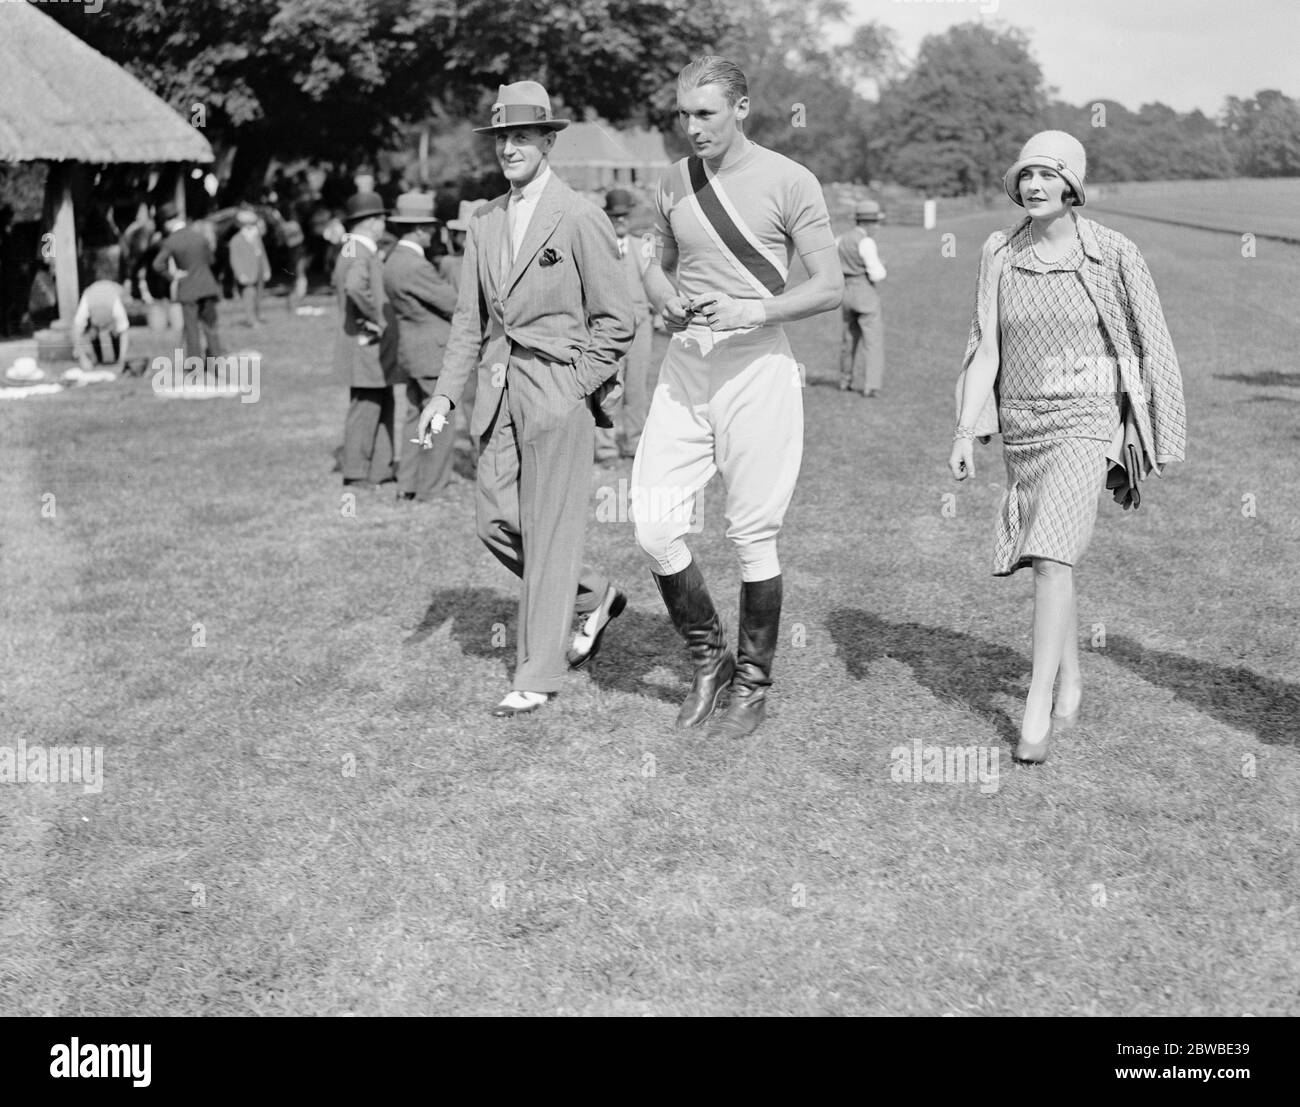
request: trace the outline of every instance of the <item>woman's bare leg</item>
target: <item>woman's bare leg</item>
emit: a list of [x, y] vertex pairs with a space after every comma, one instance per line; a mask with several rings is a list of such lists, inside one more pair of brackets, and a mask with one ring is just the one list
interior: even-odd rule
[[1071, 628], [1072, 594], [1072, 566], [1037, 557], [1032, 564], [1035, 588], [1031, 681], [1021, 728], [1021, 740], [1033, 743], [1041, 742], [1047, 735], [1050, 725], [1054, 686], [1065, 648], [1067, 628]]
[[1081, 698], [1082, 682], [1079, 658], [1077, 600], [1075, 582], [1071, 571], [1070, 582], [1069, 611], [1064, 629], [1063, 647], [1059, 670], [1059, 684], [1054, 713], [1065, 716], [1073, 714], [1077, 709]]

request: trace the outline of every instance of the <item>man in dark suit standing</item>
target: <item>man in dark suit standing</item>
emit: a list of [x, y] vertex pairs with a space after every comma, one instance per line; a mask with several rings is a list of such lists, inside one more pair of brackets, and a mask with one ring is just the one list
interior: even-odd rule
[[155, 272], [173, 279], [173, 300], [180, 303], [182, 310], [182, 357], [223, 357], [223, 348], [217, 329], [220, 288], [212, 270], [214, 255], [210, 242], [200, 229], [181, 218], [175, 206], [169, 203], [159, 208], [159, 218], [168, 236], [163, 242], [153, 263]]
[[395, 212], [387, 221], [399, 239], [384, 264], [383, 287], [397, 317], [398, 337], [395, 350], [397, 376], [406, 379], [407, 410], [402, 433], [398, 479], [398, 499], [428, 501], [449, 482], [456, 438], [450, 434], [437, 436], [430, 450], [422, 450], [415, 439], [420, 412], [431, 398], [439, 376], [458, 292], [426, 257], [437, 224], [432, 194], [408, 193], [397, 198]]
[[549, 170], [548, 153], [567, 121], [553, 118], [545, 88], [533, 81], [501, 86], [490, 125], [475, 130], [495, 136], [497, 156], [511, 192], [480, 208], [470, 220], [457, 307], [440, 380], [420, 420], [420, 437], [441, 432], [470, 372], [479, 367], [472, 434], [480, 443], [477, 508], [479, 536], [496, 558], [522, 580], [518, 634], [518, 662], [511, 690], [492, 713], [505, 718], [533, 711], [550, 700], [560, 686], [573, 610], [585, 619], [566, 661], [575, 669], [593, 658], [609, 621], [623, 610], [627, 599], [601, 575], [581, 569], [595, 424], [612, 425], [602, 406], [633, 334], [632, 309], [608, 219]]
[[635, 316], [635, 335], [620, 372], [623, 385], [623, 400], [615, 422], [622, 424], [622, 444], [618, 440], [618, 427], [597, 430], [595, 459], [599, 463], [606, 464], [634, 457], [646, 419], [658, 367], [652, 360], [653, 315], [642, 278], [650, 255], [643, 242], [630, 234], [629, 217], [636, 203], [631, 193], [623, 189], [613, 189], [606, 194], [605, 211], [611, 223]]
[[353, 195], [347, 202], [344, 222], [348, 230], [332, 275], [342, 323], [334, 347], [334, 367], [350, 388], [350, 401], [345, 423], [342, 469], [344, 485], [372, 489], [393, 479], [394, 446], [393, 439], [394, 399], [393, 386], [399, 374], [396, 355], [397, 328], [390, 323], [395, 316], [383, 288], [383, 265], [377, 244], [384, 231], [386, 210], [378, 194], [364, 192]]

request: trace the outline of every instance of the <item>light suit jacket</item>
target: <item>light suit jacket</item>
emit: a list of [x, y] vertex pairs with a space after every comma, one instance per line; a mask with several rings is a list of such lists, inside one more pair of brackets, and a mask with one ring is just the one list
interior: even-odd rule
[[[1160, 464], [1184, 458], [1186, 427], [1181, 373], [1154, 283], [1137, 246], [1123, 235], [1076, 214], [1076, 223], [1085, 258], [1079, 273], [1117, 355], [1120, 389], [1128, 394], [1138, 434], [1149, 467], [1158, 473]], [[990, 317], [996, 295], [997, 255], [1029, 234], [1028, 217], [1009, 232], [996, 231], [986, 240], [982, 252], [976, 304], [962, 368], [968, 367], [980, 343], [981, 321]]]
[[472, 370], [478, 367], [477, 388], [471, 433], [479, 438], [492, 428], [501, 400], [513, 342], [537, 357], [510, 370], [529, 373], [536, 392], [555, 415], [564, 415], [580, 402], [590, 402], [599, 425], [612, 425], [601, 405], [612, 406], [619, 361], [626, 354], [635, 331], [629, 289], [608, 219], [594, 204], [578, 195], [552, 172], [530, 220], [524, 240], [509, 272], [501, 272], [502, 241], [505, 235], [508, 194], [480, 207], [470, 219], [456, 309], [436, 393], [456, 403]]

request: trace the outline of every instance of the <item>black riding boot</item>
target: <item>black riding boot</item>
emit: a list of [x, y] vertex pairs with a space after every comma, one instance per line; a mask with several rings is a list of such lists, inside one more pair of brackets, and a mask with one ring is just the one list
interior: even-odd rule
[[725, 633], [697, 564], [693, 561], [685, 570], [668, 576], [653, 575], [674, 626], [686, 640], [695, 671], [689, 692], [677, 716], [676, 725], [682, 728], [698, 726], [712, 715], [722, 692], [731, 680], [736, 668], [735, 656], [726, 648]]
[[752, 733], [765, 718], [767, 691], [771, 683], [771, 669], [777, 642], [783, 592], [782, 577], [778, 576], [759, 582], [742, 582], [736, 671], [732, 683], [732, 697], [726, 712], [714, 725], [712, 735], [719, 738], [743, 738]]

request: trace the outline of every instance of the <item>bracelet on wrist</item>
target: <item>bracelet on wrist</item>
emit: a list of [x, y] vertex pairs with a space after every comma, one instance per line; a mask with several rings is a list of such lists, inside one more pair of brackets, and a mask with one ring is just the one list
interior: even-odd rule
[[970, 426], [958, 424], [952, 437], [954, 441], [966, 439], [973, 440], [976, 436], [974, 428]]

